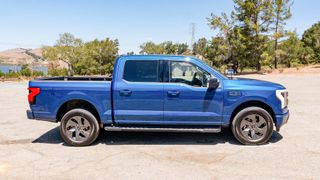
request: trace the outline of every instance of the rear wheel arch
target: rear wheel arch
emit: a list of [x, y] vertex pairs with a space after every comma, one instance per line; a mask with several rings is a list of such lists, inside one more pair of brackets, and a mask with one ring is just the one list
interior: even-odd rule
[[88, 101], [81, 99], [72, 99], [63, 103], [59, 108], [56, 114], [56, 118], [57, 122], [61, 121], [62, 117], [68, 112], [71, 110], [81, 108], [79, 109], [84, 109], [88, 111], [94, 115], [100, 125], [101, 121], [100, 116], [98, 111], [94, 105]]
[[240, 104], [234, 109], [230, 118], [230, 124], [232, 124], [232, 120], [233, 122], [235, 116], [242, 110], [249, 107], [259, 107], [267, 111], [271, 116], [273, 120], [274, 124], [276, 124], [276, 121], [275, 114], [271, 106], [270, 106], [264, 102], [257, 100], [250, 100], [252, 101], [247, 101]]

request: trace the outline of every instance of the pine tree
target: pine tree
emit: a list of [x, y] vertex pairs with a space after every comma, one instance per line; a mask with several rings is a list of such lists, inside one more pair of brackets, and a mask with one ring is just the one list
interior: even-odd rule
[[277, 69], [278, 60], [277, 59], [278, 41], [278, 39], [282, 37], [284, 32], [283, 27], [285, 25], [285, 21], [291, 17], [291, 13], [290, 9], [292, 5], [292, 4], [291, 0], [273, 0], [273, 14], [274, 32], [274, 68]]
[[268, 39], [266, 35], [269, 31], [272, 20], [272, 1], [268, 0], [234, 0], [235, 4], [235, 11], [231, 14], [237, 21], [237, 23], [240, 28], [240, 32], [242, 37], [242, 43], [246, 45], [244, 53], [243, 58], [246, 58], [250, 65], [254, 65], [259, 72], [261, 69], [261, 56], [265, 50]]

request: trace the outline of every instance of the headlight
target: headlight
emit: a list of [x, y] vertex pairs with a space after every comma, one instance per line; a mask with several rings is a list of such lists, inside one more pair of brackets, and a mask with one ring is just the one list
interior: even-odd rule
[[288, 105], [288, 92], [285, 88], [284, 90], [276, 90], [276, 97], [280, 100], [281, 104], [281, 108], [283, 109], [284, 108]]

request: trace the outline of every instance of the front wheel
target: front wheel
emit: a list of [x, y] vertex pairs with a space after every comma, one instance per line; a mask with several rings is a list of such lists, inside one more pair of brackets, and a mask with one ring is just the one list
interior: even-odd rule
[[66, 113], [63, 117], [61, 121], [60, 128], [60, 133], [63, 139], [67, 144], [75, 146], [85, 146], [89, 145], [95, 141], [99, 134], [100, 128], [99, 129], [99, 124], [96, 118], [93, 114], [86, 110], [82, 109], [73, 109]]
[[273, 120], [270, 114], [265, 110], [261, 108], [257, 107], [249, 107], [240, 111], [234, 118], [232, 122], [232, 130], [233, 134], [238, 141], [243, 144], [250, 145], [257, 145], [264, 144], [269, 141], [272, 135], [273, 131]]

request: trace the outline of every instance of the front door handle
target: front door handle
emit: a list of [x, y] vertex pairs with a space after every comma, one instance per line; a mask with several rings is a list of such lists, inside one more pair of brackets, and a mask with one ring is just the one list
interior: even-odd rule
[[128, 90], [121, 90], [120, 92], [120, 96], [130, 96], [132, 93], [132, 91]]
[[179, 91], [168, 91], [167, 94], [169, 97], [179, 97], [180, 93]]

